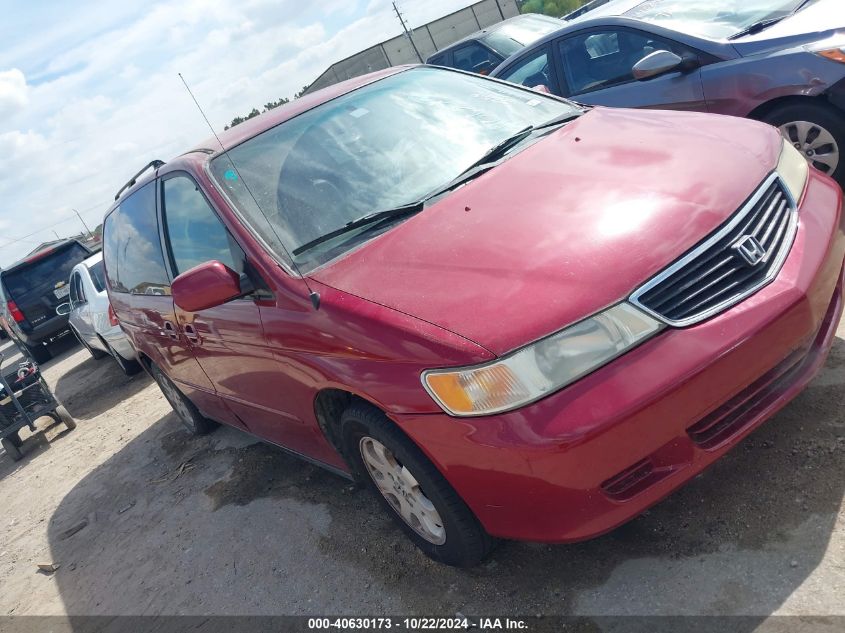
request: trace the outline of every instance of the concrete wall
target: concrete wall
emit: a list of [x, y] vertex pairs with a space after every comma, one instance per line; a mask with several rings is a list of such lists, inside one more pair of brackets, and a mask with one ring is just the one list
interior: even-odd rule
[[[484, 28], [519, 14], [516, 0], [482, 0], [477, 3], [413, 30], [413, 40], [423, 59], [464, 37]], [[397, 65], [420, 62], [406, 35], [400, 35], [333, 64], [310, 85], [307, 92], [311, 92], [360, 75]]]

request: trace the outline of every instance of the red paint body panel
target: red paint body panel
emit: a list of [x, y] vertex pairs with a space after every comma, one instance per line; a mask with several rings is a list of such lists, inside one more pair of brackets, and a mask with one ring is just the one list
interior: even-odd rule
[[[494, 536], [546, 541], [571, 541], [595, 536], [635, 516], [698, 473], [794, 396], [822, 364], [843, 307], [839, 298], [845, 242], [841, 220], [842, 193], [831, 180], [813, 171], [800, 208], [797, 238], [782, 271], [771, 284], [726, 312], [691, 328], [666, 331], [566, 389], [516, 411], [491, 417], [458, 419], [445, 415], [423, 388], [419, 377], [426, 368], [480, 364], [550, 333], [618, 301], [721, 225], [776, 167], [781, 141], [774, 129], [747, 121], [706, 115], [597, 109], [364, 245], [313, 272], [306, 283], [275, 260], [229, 206], [207, 175], [208, 153], [188, 153], [159, 169], [157, 176], [184, 170], [196, 181], [267, 289], [260, 299], [241, 299], [195, 313], [176, 308], [171, 297], [109, 293], [114, 310], [139, 353], [162, 368], [206, 415], [240, 427], [336, 469], [346, 470], [345, 462], [324, 435], [316, 419], [315, 400], [323, 389], [344, 389], [380, 407], [431, 459]], [[729, 438], [707, 449], [693, 441], [688, 430], [798, 351], [807, 359], [762, 407], [750, 412]], [[394, 71], [388, 71], [316, 94], [230, 130], [222, 139], [229, 147], [310, 107]], [[607, 482], [647, 459], [653, 476], [635, 495], [608, 494]], [[318, 311], [309, 300], [309, 288], [320, 294]]]
[[[800, 212], [800, 226], [795, 245], [779, 277], [773, 283], [734, 308], [696, 327], [666, 332], [563, 391], [518, 411], [488, 418], [458, 420], [445, 415], [392, 416], [438, 466], [491, 533], [506, 538], [554, 542], [577, 541], [602, 534], [642, 512], [701, 471], [794, 397], [819, 369], [829, 350], [843, 308], [836, 287], [841, 284], [845, 239], [840, 213], [842, 193], [833, 182], [814, 172]], [[752, 415], [731, 439], [714, 450], [701, 450], [690, 440], [686, 429], [767, 373], [798, 348], [810, 343], [821, 332], [821, 337], [807, 364], [774, 402]], [[624, 503], [610, 498], [601, 490], [601, 483], [648, 457], [668, 472], [666, 477]]]
[[740, 207], [777, 164], [782, 141], [774, 128], [733, 118], [698, 114], [596, 109], [409, 220], [344, 257], [312, 273], [323, 283], [437, 324], [502, 354], [559, 330], [626, 297], [633, 290], [708, 235]]

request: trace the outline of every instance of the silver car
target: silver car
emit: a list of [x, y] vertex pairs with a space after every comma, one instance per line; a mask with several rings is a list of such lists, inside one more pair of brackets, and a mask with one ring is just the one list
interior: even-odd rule
[[98, 359], [108, 355], [112, 356], [127, 375], [133, 375], [141, 369], [135, 350], [122, 330], [112, 309], [105, 288], [104, 270], [102, 258], [102, 253], [97, 253], [78, 264], [72, 269], [69, 280], [69, 302], [57, 307], [56, 312], [60, 314], [69, 314], [70, 329], [82, 345], [89, 351], [93, 358]]

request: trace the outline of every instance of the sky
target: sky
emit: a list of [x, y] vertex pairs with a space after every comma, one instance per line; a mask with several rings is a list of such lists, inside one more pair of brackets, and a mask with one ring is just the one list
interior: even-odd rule
[[[154, 158], [167, 160], [209, 136], [209, 130], [177, 76], [181, 71], [217, 131], [234, 118], [279, 97], [290, 97], [336, 61], [402, 32], [389, 0], [236, 0], [183, 0], [178, 2], [127, 0], [87, 0], [83, 2], [0, 0], [0, 144], [0, 266], [9, 266], [45, 241], [76, 234], [84, 228], [72, 209], [76, 209], [91, 229], [100, 223], [117, 190], [142, 166]], [[472, 0], [401, 0], [400, 8], [412, 28], [472, 4]]]

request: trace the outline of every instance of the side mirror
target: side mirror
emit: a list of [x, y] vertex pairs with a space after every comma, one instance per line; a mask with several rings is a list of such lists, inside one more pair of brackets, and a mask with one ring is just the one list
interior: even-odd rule
[[635, 64], [632, 70], [634, 78], [638, 80], [644, 80], [661, 75], [674, 70], [678, 70], [684, 64], [684, 60], [676, 54], [665, 50], [658, 50], [648, 55]]
[[68, 315], [71, 311], [71, 306], [69, 302], [66, 302], [59, 305], [55, 308], [55, 313], [59, 316], [63, 316]]
[[182, 309], [189, 312], [196, 312], [221, 305], [243, 295], [239, 274], [229, 268], [219, 261], [210, 261], [201, 264], [177, 276], [172, 282], [171, 291], [174, 303]]

